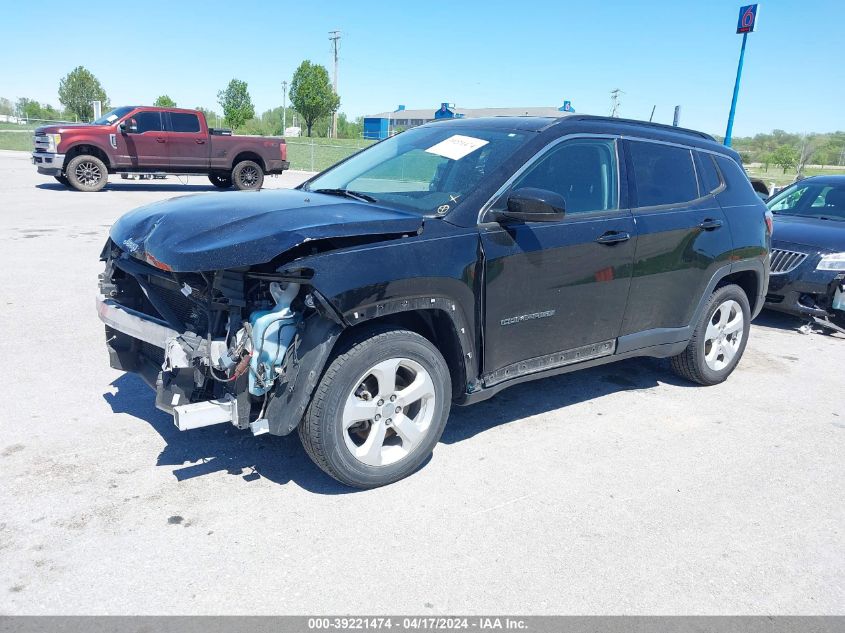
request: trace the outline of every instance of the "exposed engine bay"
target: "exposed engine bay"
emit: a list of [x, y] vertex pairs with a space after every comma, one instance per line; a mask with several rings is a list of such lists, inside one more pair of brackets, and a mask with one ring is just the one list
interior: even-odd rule
[[[271, 432], [267, 407], [281, 384], [286, 382], [291, 367], [300, 361], [296, 356], [306, 315], [322, 320], [317, 312], [328, 310], [322, 298], [315, 300], [311, 290], [306, 291], [305, 280], [250, 269], [217, 271], [209, 273], [175, 273], [118, 249], [110, 240], [102, 256], [107, 265], [99, 280], [98, 312], [105, 324], [112, 367], [138, 373], [156, 392], [156, 407], [172, 414], [177, 427], [183, 430], [229, 421], [241, 429], [249, 428], [256, 434]], [[289, 430], [276, 425], [274, 432], [281, 434]]]

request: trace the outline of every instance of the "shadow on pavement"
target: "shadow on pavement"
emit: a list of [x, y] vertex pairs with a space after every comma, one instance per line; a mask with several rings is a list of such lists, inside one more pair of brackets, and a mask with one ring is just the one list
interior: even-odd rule
[[180, 431], [175, 427], [171, 416], [154, 407], [154, 394], [142, 380], [133, 374], [124, 374], [111, 383], [117, 390], [116, 394], [106, 393], [103, 397], [115, 413], [125, 413], [145, 421], [155, 429], [166, 443], [156, 462], [158, 466], [174, 466], [173, 475], [180, 481], [221, 471], [252, 481], [263, 477], [281, 485], [293, 481], [304, 489], [321, 494], [343, 494], [357, 491], [340, 484], [317, 468], [306, 454], [295, 432], [285, 437], [266, 435], [255, 437], [248, 431], [241, 431], [229, 424], [221, 424], [185, 432]]
[[[98, 192], [93, 192], [100, 194], [111, 191], [121, 192], [132, 191], [149, 191], [182, 192], [188, 193], [195, 192], [202, 192], [225, 191], [211, 185], [197, 184], [157, 183], [149, 181], [141, 181], [139, 182], [122, 182], [108, 183], [104, 189]], [[75, 194], [84, 193], [64, 186], [57, 182], [53, 183], [40, 183], [35, 187], [43, 190], [62, 191]]]
[[[330, 495], [357, 492], [336, 482], [317, 468], [306, 455], [295, 432], [285, 437], [267, 435], [255, 437], [228, 424], [221, 424], [187, 432], [177, 431], [171, 416], [154, 408], [154, 393], [136, 375], [124, 373], [111, 384], [118, 391], [102, 395], [114, 413], [125, 413], [149, 423], [167, 443], [158, 457], [157, 466], [174, 466], [173, 474], [179, 481], [221, 471], [252, 481], [263, 477], [280, 484], [292, 482], [311, 492]], [[671, 373], [667, 360], [633, 359], [514, 386], [488, 400], [469, 407], [454, 407], [441, 441], [448, 444], [457, 443], [503, 424], [516, 423], [523, 418], [550, 411], [619, 391], [652, 388], [662, 383], [686, 386], [694, 386]]]
[[675, 375], [669, 366], [668, 360], [648, 358], [635, 358], [593, 368], [520, 384], [506, 389], [489, 400], [467, 407], [453, 407], [452, 412], [441, 441], [450, 444], [462, 441], [495, 427], [511, 423], [517, 423], [523, 418], [564, 408], [568, 406], [621, 391], [647, 389], [663, 384], [690, 387], [697, 386]]

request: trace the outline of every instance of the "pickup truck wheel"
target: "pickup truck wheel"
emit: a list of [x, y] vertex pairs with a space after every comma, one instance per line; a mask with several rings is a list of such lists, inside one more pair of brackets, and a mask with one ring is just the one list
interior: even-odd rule
[[241, 190], [259, 190], [263, 183], [264, 173], [260, 165], [253, 161], [247, 160], [243, 160], [235, 165], [232, 172], [232, 180], [236, 189]]
[[233, 184], [231, 175], [215, 174], [209, 174], [208, 178], [210, 179], [211, 184], [218, 188], [223, 189], [230, 188]]
[[732, 284], [717, 289], [710, 297], [700, 320], [686, 349], [680, 354], [671, 359], [672, 368], [679, 376], [703, 385], [713, 385], [723, 382], [734, 370], [743, 354], [747, 343], [751, 320], [749, 303], [746, 294], [739, 286]]
[[300, 439], [311, 459], [325, 472], [343, 484], [359, 488], [373, 488], [394, 482], [414, 472], [431, 454], [444, 429], [451, 405], [451, 380], [448, 366], [437, 348], [425, 338], [408, 330], [382, 328], [370, 330], [350, 341], [330, 364], [316, 390], [311, 404], [299, 428]]
[[79, 155], [70, 160], [65, 171], [70, 186], [80, 191], [91, 192], [99, 191], [107, 184], [108, 174], [107, 166], [97, 157], [89, 155]]
[[54, 176], [55, 179], [61, 184], [67, 187], [70, 187], [71, 185], [67, 177], [65, 176]]

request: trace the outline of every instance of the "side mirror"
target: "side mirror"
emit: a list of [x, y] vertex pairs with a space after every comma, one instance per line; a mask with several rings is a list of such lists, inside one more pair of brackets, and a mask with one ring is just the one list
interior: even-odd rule
[[507, 209], [498, 213], [497, 221], [508, 220], [513, 220], [525, 222], [550, 222], [559, 221], [565, 217], [565, 201], [561, 195], [552, 191], [536, 188], [520, 188], [510, 194], [507, 201]]
[[137, 133], [138, 129], [135, 119], [130, 119], [120, 123], [119, 128], [122, 134]]

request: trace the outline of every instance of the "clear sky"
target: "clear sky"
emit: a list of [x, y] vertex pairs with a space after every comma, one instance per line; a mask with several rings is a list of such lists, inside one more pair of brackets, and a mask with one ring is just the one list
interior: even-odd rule
[[[646, 119], [656, 104], [655, 121], [670, 122], [674, 105], [682, 105], [681, 124], [724, 135], [741, 40], [735, 32], [740, 0], [610, 0], [603, 2], [456, 0], [452, 2], [365, 1], [309, 2], [197, 2], [145, 0], [127, 3], [20, 2], [4, 10], [0, 44], [0, 97], [27, 97], [57, 105], [58, 80], [76, 65], [84, 65], [102, 81], [113, 105], [151, 103], [159, 94], [168, 93], [180, 106], [216, 107], [216, 93], [234, 77], [247, 81], [257, 112], [281, 105], [282, 85], [304, 58], [332, 67], [328, 30], [341, 29], [340, 74], [341, 110], [351, 117], [393, 109], [398, 105], [435, 108], [444, 100], [460, 107], [559, 106], [568, 98], [578, 112], [608, 115], [611, 89], [622, 88], [621, 116]], [[759, 31], [750, 35], [734, 133], [743, 136], [778, 128], [799, 132], [845, 130], [845, 0], [769, 0], [761, 4]]]

